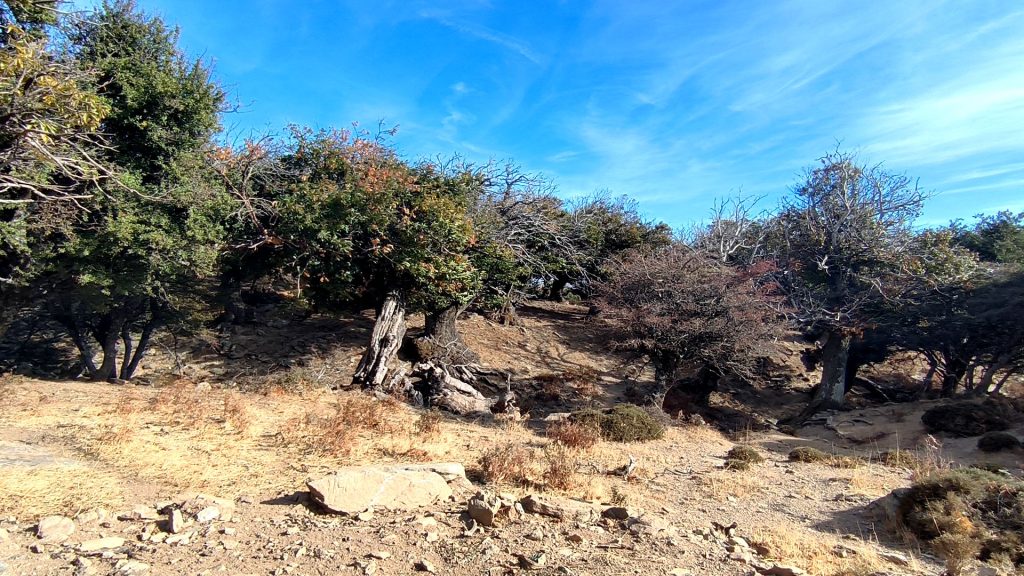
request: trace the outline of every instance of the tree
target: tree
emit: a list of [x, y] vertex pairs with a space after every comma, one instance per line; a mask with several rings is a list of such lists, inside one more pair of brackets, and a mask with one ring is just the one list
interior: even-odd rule
[[758, 361], [768, 354], [781, 326], [770, 284], [758, 283], [764, 271], [730, 267], [709, 253], [677, 244], [666, 248], [643, 248], [632, 251], [608, 264], [608, 279], [598, 285], [599, 304], [617, 328], [616, 343], [617, 347], [633, 350], [649, 358], [655, 370], [655, 383], [648, 395], [649, 402], [659, 404], [673, 383], [680, 368], [687, 367], [697, 375], [692, 392], [705, 401], [719, 379], [729, 377], [750, 381], [758, 380]]
[[[176, 36], [157, 19], [138, 12], [130, 1], [104, 5], [86, 20], [78, 21], [73, 37], [80, 66], [97, 70], [98, 90], [109, 112], [100, 124], [109, 144], [99, 156], [118, 167], [122, 186], [97, 199], [89, 212], [62, 231], [62, 236], [51, 243], [37, 242], [32, 252], [47, 255], [33, 289], [48, 296], [46, 303], [54, 318], [64, 325], [81, 354], [83, 366], [92, 379], [132, 378], [157, 329], [186, 316], [196, 305], [195, 282], [213, 273], [222, 232], [222, 210], [226, 209], [225, 194], [215, 184], [203, 161], [204, 148], [217, 128], [223, 93], [200, 62], [189, 62], [176, 47]], [[102, 356], [98, 366], [92, 357], [97, 346]]]
[[892, 307], [904, 299], [908, 281], [912, 276], [910, 265], [914, 260], [914, 235], [911, 227], [927, 197], [908, 176], [888, 173], [880, 168], [859, 165], [852, 154], [833, 152], [821, 158], [818, 166], [807, 171], [805, 179], [794, 190], [771, 223], [779, 229], [775, 236], [781, 241], [772, 250], [778, 254], [780, 273], [777, 277], [800, 326], [824, 334], [822, 380], [804, 415], [809, 415], [819, 410], [841, 406], [846, 389], [847, 365], [852, 338], [874, 322], [883, 306]]
[[980, 214], [976, 216], [977, 221], [972, 228], [968, 228], [958, 221], [951, 225], [957, 243], [977, 253], [983, 261], [1024, 266], [1024, 212], [1014, 214], [1008, 211], [1001, 211], [994, 215], [986, 215]]

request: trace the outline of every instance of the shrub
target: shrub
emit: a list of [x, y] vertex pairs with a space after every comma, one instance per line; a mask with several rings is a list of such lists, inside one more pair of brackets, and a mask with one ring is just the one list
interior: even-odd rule
[[990, 453], [1019, 448], [1022, 443], [1014, 436], [1005, 432], [988, 432], [978, 439], [977, 447], [981, 451]]
[[1024, 482], [975, 468], [963, 468], [930, 475], [912, 485], [900, 502], [899, 515], [903, 523], [912, 533], [935, 546], [955, 568], [963, 564], [965, 554], [975, 555], [982, 560], [1006, 560], [1020, 567], [1024, 566], [1024, 544], [1020, 536], [1024, 531]]
[[431, 409], [421, 413], [414, 425], [415, 432], [420, 435], [428, 438], [433, 437], [438, 434], [443, 418], [442, 414], [439, 410]]
[[827, 453], [815, 448], [807, 446], [803, 446], [793, 449], [788, 456], [789, 460], [794, 462], [813, 463], [820, 463], [828, 465], [835, 468], [841, 468], [846, 469], [859, 467], [865, 463], [860, 457], [842, 456]]
[[1010, 427], [1010, 419], [1013, 415], [1004, 405], [994, 402], [979, 403], [964, 401], [936, 406], [926, 411], [922, 416], [922, 421], [930, 432], [944, 432], [954, 436], [964, 437], [980, 435], [992, 431], [1003, 431]]
[[567, 490], [574, 487], [577, 482], [576, 472], [578, 464], [578, 457], [565, 447], [558, 445], [551, 445], [546, 447], [544, 452], [545, 468], [543, 474], [544, 484], [548, 487], [563, 490]]
[[725, 468], [733, 470], [745, 470], [749, 468], [751, 464], [760, 463], [764, 461], [764, 457], [755, 449], [749, 446], [737, 445], [730, 450], [727, 454]]
[[602, 436], [598, 427], [587, 423], [575, 422], [571, 420], [562, 420], [548, 424], [546, 431], [547, 437], [559, 444], [566, 447], [586, 450], [597, 444]]
[[922, 461], [917, 455], [912, 452], [904, 450], [882, 451], [878, 457], [880, 463], [886, 466], [913, 469], [921, 469], [924, 465]]
[[481, 472], [484, 480], [489, 483], [506, 484], [529, 484], [531, 480], [531, 473], [533, 465], [533, 454], [528, 448], [512, 443], [507, 443], [486, 450], [481, 456], [480, 461]]
[[793, 449], [788, 456], [789, 460], [794, 462], [813, 463], [826, 462], [832, 459], [830, 455], [818, 449], [807, 446], [803, 446]]
[[619, 404], [610, 409], [604, 410], [587, 409], [573, 413], [570, 419], [574, 422], [599, 429], [602, 439], [618, 442], [639, 442], [660, 439], [664, 434], [664, 425], [650, 413], [638, 406], [631, 404]]

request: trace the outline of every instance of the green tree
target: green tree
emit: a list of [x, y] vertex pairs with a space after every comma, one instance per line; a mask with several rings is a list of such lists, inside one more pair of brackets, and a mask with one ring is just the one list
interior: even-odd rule
[[[83, 365], [93, 379], [132, 378], [157, 329], [185, 317], [197, 307], [195, 284], [213, 273], [222, 233], [221, 219], [228, 205], [223, 190], [215, 185], [203, 159], [204, 149], [217, 128], [223, 93], [200, 62], [190, 62], [176, 46], [176, 34], [168, 30], [159, 19], [139, 12], [131, 2], [107, 3], [79, 23], [72, 37], [81, 67], [97, 70], [99, 90], [109, 112], [100, 124], [109, 144], [101, 155], [120, 169], [122, 186], [100, 198], [89, 212], [64, 231], [61, 239], [32, 249], [48, 255], [36, 289], [46, 291], [51, 312], [66, 328], [81, 353]], [[96, 349], [103, 355], [98, 365], [93, 358]]]
[[973, 227], [968, 227], [959, 222], [954, 222], [951, 227], [954, 231], [957, 243], [977, 253], [983, 261], [1024, 266], [1024, 212], [1014, 214], [1009, 211], [1001, 211], [993, 215], [977, 215], [977, 220]]

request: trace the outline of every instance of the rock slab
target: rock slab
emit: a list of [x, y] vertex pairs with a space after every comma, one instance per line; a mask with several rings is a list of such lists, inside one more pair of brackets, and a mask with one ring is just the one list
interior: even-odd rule
[[364, 466], [343, 468], [327, 476], [308, 483], [307, 486], [313, 499], [327, 510], [353, 515], [372, 508], [380, 508], [398, 510], [409, 510], [433, 504], [451, 497], [453, 493], [447, 481], [465, 477], [458, 472], [464, 472], [460, 464], [435, 464], [429, 465], [394, 466]]
[[47, 516], [40, 520], [37, 527], [37, 536], [45, 542], [62, 542], [75, 532], [75, 525], [72, 519], [62, 516]]

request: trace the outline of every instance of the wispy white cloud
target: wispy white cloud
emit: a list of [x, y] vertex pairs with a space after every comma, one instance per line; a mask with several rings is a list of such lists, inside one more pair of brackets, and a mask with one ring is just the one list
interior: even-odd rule
[[546, 59], [541, 55], [535, 52], [526, 42], [514, 37], [475, 23], [462, 21], [455, 21], [439, 13], [428, 10], [422, 10], [418, 13], [422, 18], [431, 20], [460, 33], [493, 43], [516, 53], [535, 64], [542, 66], [546, 64]]

